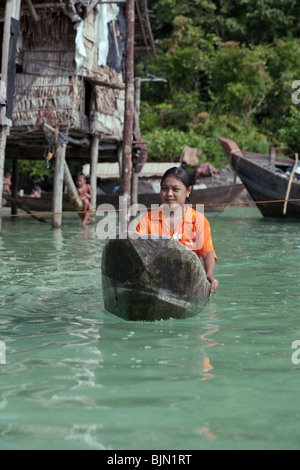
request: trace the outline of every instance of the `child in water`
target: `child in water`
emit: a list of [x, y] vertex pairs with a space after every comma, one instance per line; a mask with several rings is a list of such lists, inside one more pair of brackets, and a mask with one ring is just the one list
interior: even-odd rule
[[78, 195], [83, 204], [83, 206], [84, 216], [82, 221], [82, 225], [90, 224], [91, 223], [90, 218], [90, 216], [92, 212], [92, 207], [91, 200], [93, 196], [92, 187], [88, 184], [87, 184], [85, 175], [81, 173], [80, 172], [77, 176], [76, 182], [77, 190]]
[[6, 172], [4, 175], [3, 186], [3, 193], [6, 193], [8, 195], [12, 195], [11, 190], [10, 188], [12, 184], [11, 177], [12, 179], [12, 176], [10, 172]]

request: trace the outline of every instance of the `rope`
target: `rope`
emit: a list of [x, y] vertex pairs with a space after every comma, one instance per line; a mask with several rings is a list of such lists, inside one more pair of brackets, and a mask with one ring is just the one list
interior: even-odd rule
[[[3, 214], [2, 216], [0, 212], [0, 218], [21, 217], [44, 216], [56, 215], [79, 214], [84, 213], [84, 211], [64, 211], [62, 212], [40, 212], [27, 214]], [[252, 201], [232, 202], [230, 203], [224, 202], [208, 204], [205, 204], [206, 209], [208, 207], [222, 206], [224, 205], [228, 206], [247, 205], [277, 203], [286, 203], [286, 199], [281, 200], [261, 201]], [[118, 209], [106, 210], [104, 212], [120, 212], [127, 211], [127, 209], [120, 209], [116, 208]], [[300, 199], [289, 199], [288, 202], [299, 202]], [[93, 213], [97, 213], [97, 209], [90, 212]], [[146, 207], [147, 210], [151, 209], [151, 207]], [[191, 204], [194, 206], [196, 204]]]

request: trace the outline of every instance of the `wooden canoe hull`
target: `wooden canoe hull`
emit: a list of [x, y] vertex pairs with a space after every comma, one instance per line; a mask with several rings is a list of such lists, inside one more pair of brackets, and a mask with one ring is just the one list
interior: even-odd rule
[[147, 321], [164, 320], [172, 318], [185, 318], [197, 315], [204, 307], [209, 298], [210, 284], [207, 280], [202, 263], [194, 253], [179, 242], [172, 238], [166, 239], [149, 239], [144, 236], [137, 239], [128, 238], [124, 239], [111, 239], [105, 245], [102, 256], [102, 287], [105, 309], [109, 312], [125, 320], [134, 321]]
[[[223, 212], [227, 205], [233, 202], [241, 193], [244, 189], [244, 184], [235, 185], [231, 185], [217, 186], [217, 187], [194, 190], [192, 194], [192, 200], [193, 204], [203, 204], [206, 212]], [[43, 193], [41, 198], [35, 198], [27, 196], [18, 196], [18, 201], [29, 208], [31, 210], [38, 212], [52, 212], [52, 193]], [[150, 208], [151, 204], [160, 204], [161, 202], [159, 193], [145, 193], [138, 196], [138, 202]], [[97, 205], [106, 204], [111, 204], [118, 209], [119, 201], [119, 195], [106, 194], [97, 196]], [[74, 211], [74, 207], [71, 203], [67, 194], [63, 194], [63, 211], [68, 212]]]
[[[264, 217], [289, 218], [300, 218], [300, 181], [293, 181], [291, 185], [289, 194], [287, 195], [289, 180], [289, 176], [285, 174], [286, 170], [294, 165], [294, 161], [279, 157], [275, 158], [275, 167], [270, 166], [270, 157], [266, 155], [247, 152], [242, 152], [235, 143], [227, 139], [218, 138], [233, 168], [242, 181], [255, 202], [258, 208]], [[284, 206], [286, 198], [289, 200], [284, 214]]]

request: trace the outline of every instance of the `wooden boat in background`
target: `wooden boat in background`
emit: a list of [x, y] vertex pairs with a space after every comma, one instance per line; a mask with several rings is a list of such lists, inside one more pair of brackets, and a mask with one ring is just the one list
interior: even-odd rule
[[293, 175], [286, 172], [295, 166], [295, 161], [290, 159], [248, 152], [243, 152], [234, 141], [219, 137], [220, 143], [232, 167], [242, 181], [255, 202], [258, 208], [264, 217], [275, 217], [300, 218], [300, 180], [293, 179]]
[[109, 240], [105, 245], [102, 256], [102, 286], [105, 309], [115, 315], [125, 320], [136, 321], [151, 321], [174, 318], [185, 318], [194, 316], [202, 310], [209, 298], [210, 284], [207, 280], [203, 265], [195, 253], [173, 238], [165, 239], [150, 239], [145, 236], [136, 239], [130, 238], [119, 238]]
[[[229, 204], [236, 200], [245, 188], [243, 184], [235, 184], [231, 184], [205, 188], [201, 189], [193, 189], [191, 196], [192, 205], [203, 204], [205, 212], [223, 212]], [[160, 194], [158, 193], [139, 194], [139, 203], [143, 204], [150, 208], [151, 204], [161, 204]]]
[[[244, 184], [236, 184], [232, 184], [193, 190], [192, 195], [192, 204], [204, 204], [205, 211], [210, 212], [223, 212], [227, 205], [231, 203], [241, 194], [244, 189]], [[52, 192], [43, 192], [41, 198], [36, 198], [28, 196], [18, 196], [18, 202], [28, 207], [30, 210], [38, 212], [52, 212]], [[161, 204], [160, 193], [156, 193], [142, 193], [138, 195], [138, 202], [145, 205], [147, 208], [151, 208], [151, 204]], [[119, 195], [115, 194], [102, 194], [97, 196], [97, 205], [104, 204], [111, 204], [118, 209], [119, 201]], [[63, 194], [63, 211], [67, 211], [71, 212], [75, 210], [69, 199], [68, 194]]]

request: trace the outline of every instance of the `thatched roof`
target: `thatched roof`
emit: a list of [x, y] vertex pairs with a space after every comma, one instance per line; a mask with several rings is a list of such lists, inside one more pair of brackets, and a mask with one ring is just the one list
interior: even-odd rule
[[[100, 3], [126, 4], [126, 0], [26, 0], [21, 2], [21, 11], [29, 11], [32, 16], [38, 18], [40, 12], [45, 9], [53, 11], [62, 10], [71, 20], [75, 22], [85, 17], [89, 11], [96, 7]], [[155, 49], [153, 37], [148, 14], [147, 0], [135, 0], [135, 56], [143, 56], [147, 55], [151, 56], [155, 55]], [[0, 19], [4, 18], [6, 0], [0, 0]]]

